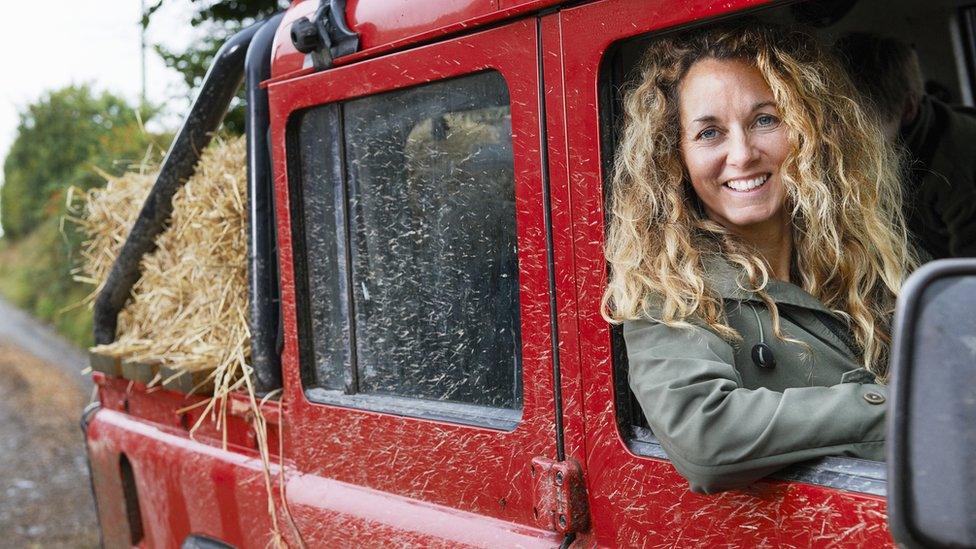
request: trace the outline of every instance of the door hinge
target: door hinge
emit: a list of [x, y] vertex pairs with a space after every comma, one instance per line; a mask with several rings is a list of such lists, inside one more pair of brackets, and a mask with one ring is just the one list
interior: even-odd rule
[[574, 460], [558, 461], [540, 456], [532, 459], [530, 472], [534, 488], [533, 510], [537, 523], [541, 527], [561, 533], [568, 533], [584, 531], [589, 527], [589, 518], [586, 491], [581, 466]]

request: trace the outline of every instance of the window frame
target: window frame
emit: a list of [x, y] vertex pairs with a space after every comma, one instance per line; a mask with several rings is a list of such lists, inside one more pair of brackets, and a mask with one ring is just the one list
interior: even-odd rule
[[[287, 140], [290, 159], [289, 179], [292, 195], [297, 198], [291, 204], [295, 248], [296, 283], [300, 297], [298, 309], [300, 332], [308, 335], [300, 338], [302, 383], [306, 398], [313, 402], [403, 416], [421, 418], [508, 431], [515, 429], [522, 417], [522, 393], [513, 408], [508, 408], [391, 394], [360, 392], [356, 318], [355, 273], [353, 262], [354, 232], [348, 169], [346, 122], [343, 108], [348, 102], [452, 81], [487, 73], [496, 73], [508, 85], [500, 71], [483, 70], [313, 106], [294, 114], [289, 123]], [[312, 313], [309, 257], [307, 239], [308, 223], [304, 210], [306, 180], [303, 176], [300, 140], [300, 131], [304, 117], [319, 109], [327, 109], [327, 134], [321, 136], [327, 153], [338, 157], [324, 183], [333, 187], [340, 225], [336, 237], [340, 301], [337, 305], [346, 324], [341, 330], [346, 334], [344, 344], [348, 362], [343, 369], [344, 390], [323, 387], [317, 383], [315, 348], [316, 336], [311, 324]], [[516, 374], [522, 375], [521, 336], [516, 359], [518, 363]], [[523, 392], [524, 380], [516, 379]], [[510, 215], [517, 216], [514, 206]], [[511, 113], [511, 97], [507, 105]]]
[[955, 62], [960, 74], [960, 94], [962, 103], [969, 106], [974, 105], [974, 90], [976, 90], [976, 4], [956, 6], [954, 26], [951, 28], [954, 48], [956, 56]]
[[[835, 456], [799, 463], [768, 477], [881, 496], [886, 496], [887, 471], [885, 462]], [[605, 211], [609, 214], [607, 207], [612, 186], [611, 177], [621, 114], [620, 102], [625, 76], [618, 62], [620, 49], [628, 43], [644, 40], [654, 35], [663, 35], [678, 32], [710, 24], [706, 22], [673, 30], [668, 29], [641, 34], [616, 41], [606, 49], [600, 71], [601, 149], [603, 162]], [[651, 457], [670, 461], [657, 439], [641, 418], [642, 413], [633, 397], [628, 384], [626, 352], [621, 327], [613, 327], [610, 344], [614, 378], [614, 392], [618, 429], [629, 450], [637, 456]]]

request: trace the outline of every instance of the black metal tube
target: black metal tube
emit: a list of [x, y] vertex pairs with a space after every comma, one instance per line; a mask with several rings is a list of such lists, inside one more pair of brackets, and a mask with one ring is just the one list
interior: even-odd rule
[[266, 392], [282, 387], [280, 357], [276, 344], [280, 319], [279, 304], [276, 235], [273, 184], [269, 136], [269, 108], [267, 91], [259, 85], [271, 76], [271, 54], [275, 35], [283, 14], [277, 14], [269, 19], [254, 36], [248, 49], [245, 61], [245, 81], [247, 112], [246, 120], [249, 214], [249, 260], [251, 355], [257, 391]]
[[142, 257], [155, 249], [155, 239], [168, 225], [173, 206], [172, 199], [175, 193], [193, 173], [202, 151], [208, 144], [223, 118], [231, 101], [243, 79], [244, 58], [251, 39], [264, 22], [260, 22], [240, 31], [228, 40], [218, 51], [187, 117], [168, 151], [159, 175], [110, 272], [106, 284], [94, 304], [94, 339], [96, 344], [107, 344], [115, 340], [118, 314], [128, 300], [133, 286], [140, 276], [140, 262]]

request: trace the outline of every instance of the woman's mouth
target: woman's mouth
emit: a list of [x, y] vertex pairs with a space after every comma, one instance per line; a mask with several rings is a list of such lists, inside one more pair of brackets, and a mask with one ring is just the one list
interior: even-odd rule
[[763, 186], [767, 182], [771, 175], [769, 172], [768, 173], [746, 179], [736, 179], [727, 181], [722, 185], [738, 192], [750, 192]]

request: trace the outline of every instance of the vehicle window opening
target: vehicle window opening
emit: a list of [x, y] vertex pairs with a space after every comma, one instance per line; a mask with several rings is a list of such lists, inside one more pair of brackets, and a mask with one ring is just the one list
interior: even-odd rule
[[[976, 7], [949, 5], [934, 9], [930, 6], [923, 7], [909, 1], [881, 2], [873, 1], [847, 2], [833, 11], [824, 3], [809, 2], [750, 12], [749, 16], [775, 22], [794, 22], [821, 25], [814, 30], [828, 46], [841, 36], [852, 31], [873, 32], [901, 39], [911, 44], [918, 53], [928, 93], [939, 93], [947, 102], [971, 105], [971, 74], [963, 60], [971, 63], [973, 48], [973, 31]], [[643, 51], [651, 41], [663, 34], [658, 32], [617, 43], [609, 49], [601, 67], [601, 148], [605, 178], [605, 199], [609, 197], [617, 137], [622, 126], [622, 91], [635, 76], [635, 69]], [[629, 387], [627, 379], [628, 364], [621, 327], [612, 327], [611, 340], [617, 420], [621, 434], [634, 453], [666, 459]], [[821, 484], [843, 486], [870, 493], [884, 493], [884, 463], [837, 457], [819, 460], [783, 471], [779, 477]], [[833, 474], [847, 467], [858, 469], [853, 477], [843, 478], [843, 474]]]
[[305, 261], [301, 269], [311, 297], [300, 304], [308, 318], [301, 324], [312, 335], [310, 348], [303, 356], [303, 378], [312, 395], [345, 405], [366, 406], [363, 396], [388, 405], [402, 398], [428, 401], [408, 403], [413, 412], [437, 403], [465, 416], [479, 414], [467, 406], [519, 411], [522, 403], [520, 325], [514, 175], [509, 98], [504, 78], [497, 72], [482, 73], [309, 109], [291, 124], [291, 145], [299, 158], [290, 179], [296, 187], [296, 234], [304, 237]]

